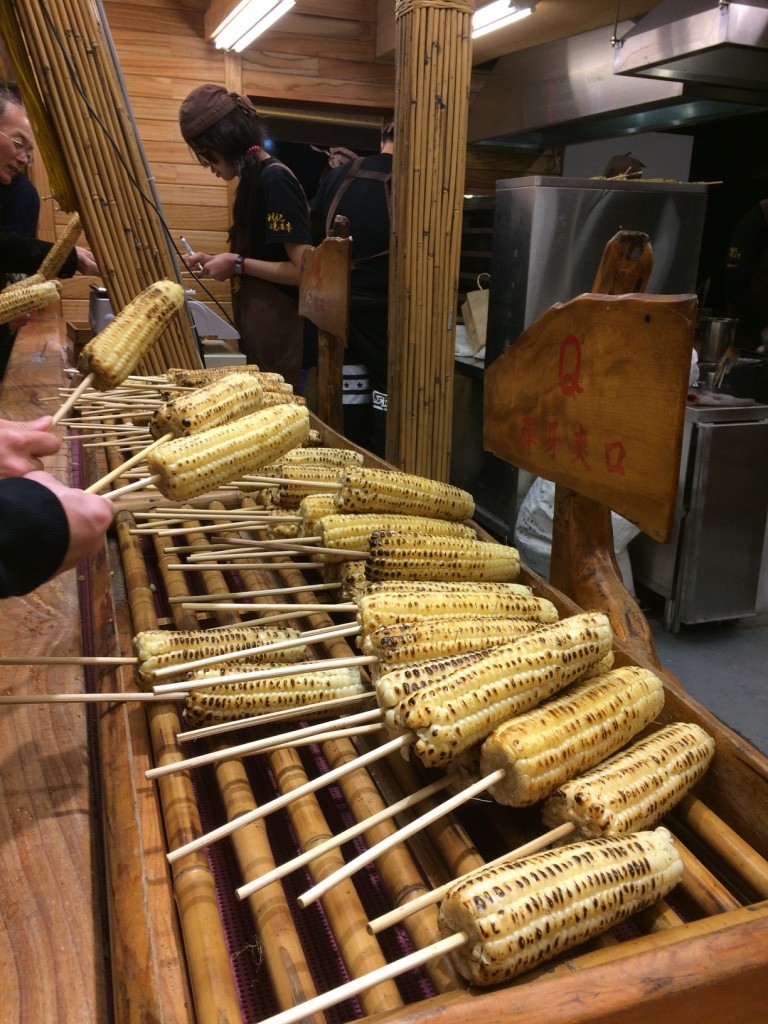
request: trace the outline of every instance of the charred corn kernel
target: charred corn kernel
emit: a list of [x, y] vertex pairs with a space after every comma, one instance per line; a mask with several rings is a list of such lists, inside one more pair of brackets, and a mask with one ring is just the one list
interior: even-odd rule
[[517, 617], [531, 618], [541, 622], [555, 622], [558, 618], [557, 609], [549, 600], [534, 596], [526, 586], [517, 584], [463, 584], [458, 587], [443, 582], [411, 587], [407, 585], [397, 588], [381, 590], [373, 583], [360, 598], [357, 618], [365, 635], [378, 627], [399, 622], [410, 622], [423, 617], [445, 614], [461, 614], [474, 612], [480, 614], [505, 614]]
[[198, 496], [257, 470], [303, 440], [309, 427], [309, 415], [306, 408], [295, 405], [266, 408], [227, 424], [167, 442], [148, 454], [147, 465], [150, 474], [159, 478], [157, 485], [163, 496], [176, 501]]
[[431, 658], [440, 658], [478, 649], [497, 646], [537, 629], [539, 624], [533, 620], [500, 615], [463, 614], [465, 615], [429, 616], [408, 623], [396, 623], [381, 627], [363, 636], [359, 645], [364, 654], [377, 656], [381, 664], [394, 665], [421, 661]]
[[511, 863], [483, 869], [456, 884], [443, 898], [439, 911], [439, 925], [443, 936], [459, 933], [467, 935], [467, 943], [452, 954], [458, 972], [473, 984], [485, 986], [507, 981], [613, 927], [669, 894], [683, 876], [683, 863], [669, 831], [663, 827], [626, 837], [608, 837], [581, 841], [542, 852]]
[[184, 300], [184, 289], [180, 284], [167, 280], [161, 280], [148, 287], [124, 307], [107, 326], [85, 345], [80, 355], [78, 369], [83, 376], [93, 374], [93, 388], [105, 391], [120, 385], [154, 344], [182, 307]]
[[47, 254], [38, 268], [38, 272], [44, 279], [49, 280], [55, 278], [59, 273], [81, 234], [82, 228], [79, 213], [73, 213], [69, 218], [62, 233]]
[[476, 539], [476, 533], [469, 525], [448, 520], [432, 519], [428, 517], [397, 514], [350, 514], [330, 514], [318, 522], [313, 532], [320, 537], [323, 546], [368, 552], [372, 534], [379, 530], [412, 531], [422, 534], [469, 539]]
[[590, 769], [622, 747], [654, 720], [664, 705], [664, 691], [660, 678], [651, 671], [633, 666], [625, 666], [577, 683], [565, 692], [538, 707], [501, 724], [486, 739], [481, 749], [480, 770], [483, 776], [502, 768], [505, 776], [490, 792], [498, 802], [517, 807], [529, 805], [545, 798], [571, 778]]
[[705, 730], [693, 723], [674, 723], [640, 740], [601, 763], [593, 770], [578, 776], [555, 790], [542, 806], [543, 821], [548, 828], [566, 822], [572, 822], [583, 836], [617, 835], [649, 828], [657, 824], [693, 787], [706, 772], [715, 751], [715, 741]]
[[[291, 707], [307, 707], [336, 699], [341, 699], [365, 692], [366, 687], [362, 680], [359, 668], [351, 667], [302, 672], [299, 664], [295, 674], [275, 678], [216, 684], [216, 688], [192, 690], [185, 700], [185, 719], [189, 725], [198, 725], [233, 720]], [[224, 674], [211, 668], [193, 673], [190, 678], [199, 680]], [[249, 666], [238, 665], [233, 662], [229, 667], [231, 672], [247, 670]]]
[[211, 383], [189, 393], [182, 393], [154, 411], [149, 424], [150, 434], [157, 439], [169, 433], [181, 437], [237, 419], [260, 409], [263, 401], [263, 389], [257, 378], [252, 374], [234, 373], [223, 376]]
[[520, 574], [520, 558], [517, 549], [506, 545], [475, 539], [437, 536], [425, 533], [392, 531], [382, 529], [374, 532], [370, 537], [367, 576], [370, 581], [395, 579], [431, 581], [450, 580], [493, 582], [513, 582]]
[[61, 284], [57, 281], [44, 281], [32, 284], [20, 283], [16, 286], [4, 289], [0, 294], [0, 324], [4, 324], [26, 313], [42, 308], [59, 299], [61, 292]]
[[300, 536], [314, 536], [317, 521], [335, 511], [335, 494], [319, 492], [308, 495], [301, 499], [297, 511], [301, 517]]
[[316, 429], [312, 429], [306, 442], [305, 443], [305, 447], [319, 447], [323, 446], [323, 439], [321, 433]]
[[411, 694], [394, 708], [393, 721], [398, 728], [411, 730], [415, 735], [413, 750], [425, 766], [445, 766], [460, 754], [482, 741], [502, 723], [534, 707], [586, 674], [612, 649], [613, 633], [607, 616], [598, 612], [578, 614], [544, 626], [527, 635], [492, 649], [466, 669], [460, 669], [435, 684]]
[[301, 633], [293, 627], [271, 626], [235, 626], [220, 629], [208, 630], [146, 630], [135, 635], [133, 643], [138, 662], [139, 677], [142, 682], [150, 685], [155, 682], [154, 675], [159, 669], [217, 655], [242, 651], [278, 642], [296, 640], [296, 645], [281, 650], [249, 655], [248, 662], [276, 661], [287, 662], [306, 660], [307, 654], [306, 646], [301, 640]]
[[341, 512], [365, 512], [370, 513], [387, 512], [412, 514], [460, 521], [468, 519], [474, 515], [475, 505], [471, 494], [455, 486], [416, 475], [388, 470], [363, 467], [345, 469], [337, 501], [337, 509]]

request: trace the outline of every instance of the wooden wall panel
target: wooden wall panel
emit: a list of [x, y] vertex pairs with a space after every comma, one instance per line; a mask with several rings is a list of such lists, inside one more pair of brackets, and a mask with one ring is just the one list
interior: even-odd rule
[[[357, 106], [375, 110], [391, 109], [394, 102], [394, 68], [391, 61], [376, 60], [377, 0], [298, 0], [295, 9], [263, 38], [263, 47], [242, 55], [225, 55], [205, 40], [205, 16], [210, 0], [104, 0], [104, 9], [126, 86], [131, 108], [172, 239], [184, 234], [196, 248], [216, 252], [226, 248], [232, 190], [198, 165], [179, 133], [177, 117], [180, 103], [192, 88], [206, 81], [217, 82], [265, 100], [298, 102], [344, 107]], [[211, 291], [229, 310], [227, 285], [211, 284]], [[184, 284], [196, 288], [198, 298], [206, 302], [206, 297], [188, 274]]]

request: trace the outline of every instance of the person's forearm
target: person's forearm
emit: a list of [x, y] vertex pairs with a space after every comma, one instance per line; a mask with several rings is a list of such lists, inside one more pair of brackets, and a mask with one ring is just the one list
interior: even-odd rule
[[291, 261], [276, 262], [266, 261], [253, 258], [245, 258], [243, 262], [243, 276], [252, 276], [278, 285], [299, 286], [299, 270]]

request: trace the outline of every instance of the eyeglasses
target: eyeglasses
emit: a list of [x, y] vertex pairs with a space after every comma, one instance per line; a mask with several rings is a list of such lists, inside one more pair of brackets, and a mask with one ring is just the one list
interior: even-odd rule
[[14, 146], [18, 154], [23, 155], [28, 164], [32, 162], [33, 156], [33, 147], [22, 140], [11, 136], [4, 132], [0, 131], [0, 135], [8, 139]]

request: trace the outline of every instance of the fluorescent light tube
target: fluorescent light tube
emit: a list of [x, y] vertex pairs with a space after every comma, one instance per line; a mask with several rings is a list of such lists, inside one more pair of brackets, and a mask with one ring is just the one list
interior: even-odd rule
[[533, 13], [534, 5], [529, 5], [522, 7], [507, 0], [493, 0], [495, 1], [477, 9], [472, 17], [472, 37], [477, 38], [494, 31], [523, 18]]
[[212, 38], [217, 48], [240, 52], [291, 8], [295, 5], [295, 0], [244, 0], [214, 32]]

